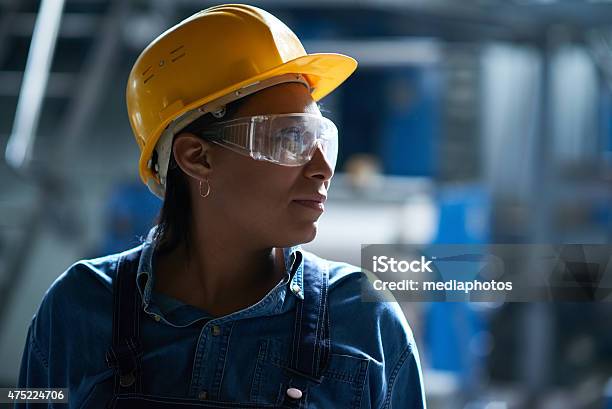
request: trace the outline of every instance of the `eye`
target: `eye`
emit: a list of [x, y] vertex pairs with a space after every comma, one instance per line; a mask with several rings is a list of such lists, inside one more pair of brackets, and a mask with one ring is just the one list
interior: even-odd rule
[[303, 134], [304, 130], [302, 127], [294, 126], [290, 126], [292, 127], [287, 127], [280, 130], [276, 133], [276, 136], [280, 138], [286, 138], [294, 140], [299, 137]]
[[290, 126], [280, 130], [276, 133], [276, 137], [279, 138], [283, 149], [285, 150], [294, 151], [299, 151], [302, 145], [305, 131], [304, 127], [296, 126]]

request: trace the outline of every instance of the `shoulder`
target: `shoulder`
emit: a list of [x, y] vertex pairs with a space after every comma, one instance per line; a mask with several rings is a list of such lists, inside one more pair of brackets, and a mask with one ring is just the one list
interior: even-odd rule
[[45, 293], [34, 317], [32, 325], [32, 336], [43, 350], [53, 334], [60, 334], [70, 330], [76, 324], [88, 320], [94, 319], [103, 308], [105, 312], [112, 301], [112, 287], [118, 261], [122, 255], [138, 250], [142, 245], [121, 253], [107, 255], [103, 257], [79, 260], [67, 268], [51, 285]]
[[[374, 289], [372, 283], [376, 278], [373, 274], [349, 263], [325, 259], [303, 250], [305, 260], [321, 268], [327, 268], [329, 272], [329, 297], [332, 331], [336, 328], [336, 332], [352, 336], [359, 337], [361, 342], [368, 343], [369, 352], [375, 359], [380, 361], [384, 359], [383, 355], [400, 355], [407, 349], [416, 349], [413, 333], [398, 303], [389, 291], [379, 291]], [[359, 322], [358, 333], [352, 330], [355, 322]], [[370, 338], [366, 341], [364, 334], [372, 334]]]
[[105, 290], [112, 293], [112, 287], [116, 272], [118, 262], [121, 257], [137, 251], [141, 249], [142, 245], [119, 253], [107, 255], [102, 257], [78, 260], [64, 271], [52, 284], [45, 294], [43, 301], [54, 301], [72, 299], [75, 297], [91, 295], [84, 290]]

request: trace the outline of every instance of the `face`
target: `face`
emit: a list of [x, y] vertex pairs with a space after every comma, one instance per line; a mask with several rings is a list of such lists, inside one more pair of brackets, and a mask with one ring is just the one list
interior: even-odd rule
[[[190, 139], [189, 143], [201, 146], [201, 155], [190, 155], [184, 148], [187, 143], [179, 143], [179, 138], [175, 141], [174, 152], [180, 167], [192, 177], [192, 209], [201, 212], [206, 224], [217, 223], [262, 246], [283, 247], [311, 241], [316, 237], [317, 222], [323, 211], [323, 206], [333, 172], [319, 147], [310, 161], [302, 166], [284, 166], [244, 156], [218, 145], [212, 144], [187, 134], [179, 135]], [[302, 113], [322, 115], [305, 86], [298, 83], [284, 83], [265, 89], [245, 98], [233, 118], [267, 114]], [[199, 181], [208, 178], [211, 189], [209, 196], [203, 199], [199, 194]], [[184, 164], [191, 160], [193, 166], [186, 170]]]

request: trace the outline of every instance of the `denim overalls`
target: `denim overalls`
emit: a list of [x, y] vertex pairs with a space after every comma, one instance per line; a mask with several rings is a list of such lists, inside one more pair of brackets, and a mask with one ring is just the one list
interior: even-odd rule
[[[296, 306], [291, 350], [287, 369], [287, 384], [282, 386], [286, 392], [279, 406], [271, 404], [258, 404], [246, 402], [232, 402], [204, 400], [147, 395], [142, 393], [141, 362], [143, 352], [140, 336], [140, 322], [142, 311], [142, 302], [140, 294], [136, 288], [136, 276], [141, 250], [123, 256], [119, 259], [116, 278], [113, 285], [113, 313], [112, 346], [106, 353], [106, 360], [109, 367], [114, 368], [114, 395], [106, 407], [117, 409], [128, 409], [149, 408], [153, 409], [174, 408], [308, 408], [308, 395], [317, 392], [317, 385], [321, 383], [323, 373], [329, 361], [330, 351], [328, 300], [328, 270], [308, 269], [304, 275], [304, 299], [299, 301]], [[299, 265], [301, 260], [294, 260], [292, 271]], [[302, 258], [302, 253], [296, 252], [296, 257]]]

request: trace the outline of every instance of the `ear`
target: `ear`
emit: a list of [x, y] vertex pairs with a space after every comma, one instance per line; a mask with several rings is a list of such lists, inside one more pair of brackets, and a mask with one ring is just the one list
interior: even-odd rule
[[212, 171], [211, 154], [211, 144], [201, 139], [190, 133], [180, 133], [175, 139], [173, 143], [173, 153], [176, 163], [182, 170], [186, 174], [195, 179], [200, 180], [207, 179]]

